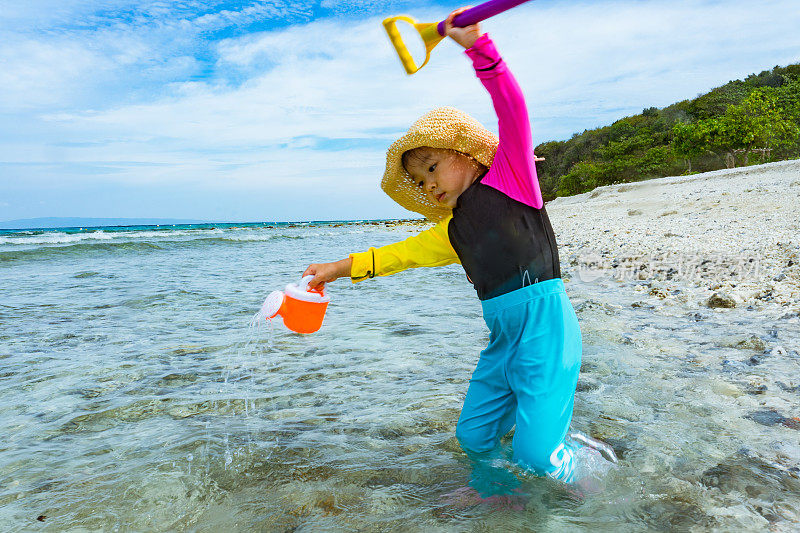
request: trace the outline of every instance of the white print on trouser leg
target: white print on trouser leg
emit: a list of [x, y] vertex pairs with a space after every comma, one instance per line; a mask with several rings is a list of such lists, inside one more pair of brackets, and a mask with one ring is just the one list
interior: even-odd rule
[[573, 455], [572, 450], [567, 447], [562, 443], [552, 452], [549, 459], [551, 464], [557, 469], [548, 473], [548, 476], [568, 483], [572, 481], [573, 467], [572, 469]]

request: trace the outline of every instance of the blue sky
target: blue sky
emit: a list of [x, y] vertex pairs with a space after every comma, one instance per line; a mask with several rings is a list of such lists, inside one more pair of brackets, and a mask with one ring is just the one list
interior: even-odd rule
[[[420, 20], [440, 20], [457, 4], [393, 1], [317, 2], [125, 1], [33, 0], [2, 5], [0, 22], [0, 220], [52, 216], [183, 218], [240, 221], [416, 217], [393, 203], [379, 188], [386, 147], [426, 110], [443, 104], [460, 107], [494, 129], [495, 120], [489, 99], [455, 42], [440, 43], [427, 67], [411, 77], [405, 75], [379, 24], [385, 16], [406, 13]], [[751, 73], [800, 61], [800, 11], [795, 0], [674, 0], [564, 1], [533, 1], [483, 23], [526, 92], [536, 144], [606, 124], [650, 106], [665, 106]]]

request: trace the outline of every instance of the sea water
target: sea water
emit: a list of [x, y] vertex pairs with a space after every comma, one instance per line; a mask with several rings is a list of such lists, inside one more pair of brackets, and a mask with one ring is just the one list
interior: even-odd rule
[[342, 279], [328, 286], [332, 298], [322, 330], [303, 337], [277, 324], [248, 328], [265, 295], [298, 279], [309, 263], [339, 260], [351, 252], [400, 240], [420, 231], [421, 226], [313, 223], [76, 229], [0, 233], [0, 529], [4, 531], [53, 530], [260, 530], [461, 531], [465, 530], [620, 531], [709, 529], [794, 531], [800, 526], [800, 418], [800, 319], [781, 310], [710, 309], [693, 300], [665, 299], [637, 289], [636, 282], [602, 278], [582, 283], [564, 260], [564, 279], [583, 331], [583, 361], [572, 428], [610, 443], [621, 462], [604, 476], [601, 490], [582, 494], [558, 482], [520, 474], [522, 505], [454, 505], [451, 498], [469, 483], [470, 467], [453, 434], [470, 375], [488, 338], [479, 303], [460, 266], [413, 270], [356, 284]]

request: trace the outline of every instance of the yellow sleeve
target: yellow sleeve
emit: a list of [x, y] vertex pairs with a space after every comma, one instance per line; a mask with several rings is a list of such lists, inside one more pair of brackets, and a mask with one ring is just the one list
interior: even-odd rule
[[371, 247], [368, 251], [349, 255], [352, 260], [351, 273], [351, 279], [353, 283], [376, 276], [384, 276], [396, 273], [411, 268], [427, 266], [442, 266], [454, 263], [461, 263], [449, 240], [447, 228], [452, 216], [449, 216], [430, 229], [396, 243], [377, 248]]

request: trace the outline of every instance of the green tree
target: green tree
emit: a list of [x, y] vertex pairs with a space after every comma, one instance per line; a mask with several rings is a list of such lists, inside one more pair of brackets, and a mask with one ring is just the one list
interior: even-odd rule
[[745, 164], [749, 164], [752, 150], [768, 149], [771, 158], [784, 159], [800, 156], [800, 63], [783, 67], [778, 67], [748, 76], [745, 80], [732, 81], [694, 99], [681, 101], [663, 108], [647, 107], [640, 114], [623, 118], [608, 126], [582, 132], [565, 141], [553, 141], [537, 146], [536, 153], [547, 158], [537, 168], [542, 192], [547, 200], [559, 195], [578, 194], [597, 186], [676, 174], [689, 170], [707, 171], [738, 164], [734, 154], [741, 154]]
[[800, 128], [789, 112], [779, 105], [778, 92], [774, 88], [764, 87], [753, 91], [740, 105], [729, 107], [722, 118], [724, 133], [724, 141], [731, 151], [735, 149], [744, 150], [744, 165], [748, 164], [750, 152], [755, 148], [780, 148], [795, 143], [800, 135]]
[[695, 123], [677, 122], [673, 127], [673, 140], [672, 144], [673, 152], [679, 157], [684, 158], [687, 166], [687, 172], [692, 172], [692, 160], [704, 154], [709, 151], [710, 129], [708, 121], [700, 121]]

